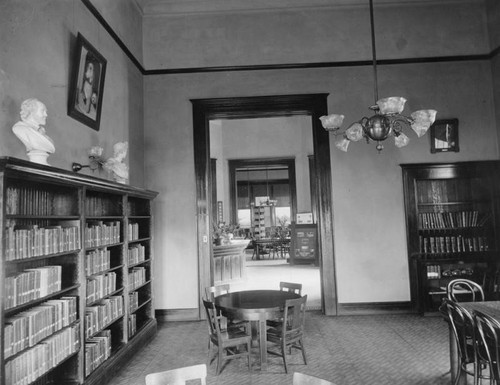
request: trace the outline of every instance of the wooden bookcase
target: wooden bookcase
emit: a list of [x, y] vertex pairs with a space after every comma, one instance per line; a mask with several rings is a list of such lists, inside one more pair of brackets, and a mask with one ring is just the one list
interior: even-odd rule
[[500, 211], [500, 161], [479, 161], [444, 164], [402, 164], [405, 203], [411, 296], [414, 311], [424, 314], [437, 312], [444, 296], [447, 283], [454, 278], [466, 278], [477, 282], [482, 285], [487, 299], [498, 299], [500, 292], [499, 280], [500, 262], [498, 251], [498, 246]]
[[0, 157], [0, 219], [3, 229], [0, 236], [2, 255], [0, 262], [0, 295], [1, 301], [0, 356], [2, 363], [0, 370], [0, 385], [21, 384], [106, 384], [117, 368], [133, 355], [134, 351], [151, 339], [156, 332], [156, 321], [154, 316], [152, 284], [152, 223], [151, 202], [158, 193], [12, 158]]

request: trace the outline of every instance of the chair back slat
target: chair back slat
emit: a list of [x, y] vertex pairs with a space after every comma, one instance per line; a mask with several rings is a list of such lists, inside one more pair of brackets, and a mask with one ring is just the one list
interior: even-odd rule
[[229, 293], [230, 291], [230, 285], [228, 284], [222, 284], [220, 285], [213, 286], [207, 287], [205, 289], [205, 294], [206, 298], [205, 299], [209, 301], [213, 301], [215, 297], [225, 294]]
[[283, 319], [286, 324], [282, 331], [284, 335], [292, 335], [301, 334], [303, 330], [303, 326], [305, 321], [305, 313], [306, 309], [307, 295], [304, 296], [297, 299], [286, 300], [285, 303], [283, 315]]
[[298, 283], [286, 282], [280, 282], [279, 287], [280, 285], [280, 290], [283, 291], [293, 292], [299, 295], [301, 295], [302, 288], [302, 284]]
[[293, 377], [293, 385], [335, 385], [334, 383], [317, 377], [298, 372], [294, 372]]
[[200, 364], [191, 366], [174, 369], [166, 371], [148, 374], [145, 379], [146, 385], [184, 385], [188, 381], [199, 379], [201, 385], [206, 385], [207, 369], [206, 364]]

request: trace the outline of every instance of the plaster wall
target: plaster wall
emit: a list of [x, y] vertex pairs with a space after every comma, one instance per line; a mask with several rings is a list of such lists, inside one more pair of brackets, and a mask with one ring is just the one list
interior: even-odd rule
[[[251, 65], [334, 62], [356, 60], [371, 60], [370, 19], [368, 5], [321, 7], [310, 9], [280, 9], [275, 11], [215, 14], [211, 13], [167, 16], [148, 16], [144, 18], [143, 28], [144, 38], [144, 61], [146, 69], [161, 69]], [[473, 54], [482, 54], [490, 52], [484, 7], [478, 6], [478, 1], [467, 0], [452, 2], [421, 2], [405, 3], [399, 6], [392, 4], [375, 5], [374, 17], [377, 41], [377, 57], [387, 59]]]
[[[382, 153], [378, 154], [374, 147], [361, 142], [352, 144], [347, 154], [334, 149], [334, 137], [330, 136], [333, 195], [333, 217], [339, 303], [405, 301], [410, 299], [403, 200], [401, 163], [449, 162], [498, 158], [490, 62], [471, 62], [381, 66], [379, 70], [379, 87], [381, 96], [404, 95], [409, 99], [406, 111], [432, 107], [438, 110], [438, 118], [459, 118], [460, 152], [431, 155], [429, 136], [418, 139], [413, 132], [408, 132], [411, 141], [408, 147], [399, 150], [388, 140]], [[152, 189], [163, 192], [156, 201], [156, 227], [162, 234], [156, 237], [157, 275], [164, 278], [155, 282], [155, 289], [164, 295], [157, 297], [155, 306], [160, 309], [194, 308], [198, 307], [196, 221], [192, 113], [190, 99], [206, 98], [313, 93], [328, 93], [328, 111], [345, 113], [347, 124], [369, 114], [368, 106], [372, 104], [372, 73], [369, 67], [336, 68], [149, 76], [145, 80], [145, 118], [147, 155], [146, 160], [147, 179]], [[176, 294], [180, 291], [185, 294], [181, 297]]]
[[[5, 0], [0, 2], [0, 100], [0, 156], [9, 156], [26, 159], [25, 148], [12, 132], [11, 127], [19, 118], [20, 105], [23, 100], [34, 97], [45, 103], [48, 109], [47, 132], [55, 144], [56, 152], [49, 157], [49, 163], [57, 168], [70, 169], [73, 161], [88, 164], [87, 150], [96, 144], [103, 147], [105, 156], [112, 156], [112, 145], [119, 141], [129, 141], [130, 183], [139, 187], [144, 185], [143, 159], [143, 80], [141, 74], [83, 4], [80, 0]], [[70, 73], [76, 38], [79, 31], [107, 60], [100, 131], [96, 131], [67, 115]], [[99, 176], [107, 178], [107, 173], [103, 172]], [[85, 169], [80, 172], [89, 172]]]
[[228, 216], [229, 194], [229, 172], [227, 159], [244, 159], [291, 157], [295, 158], [297, 198], [297, 213], [311, 211], [308, 156], [313, 154], [311, 123], [310, 117], [304, 116], [294, 116], [276, 118], [223, 120], [221, 126], [221, 142], [223, 151], [222, 174], [224, 181], [224, 195], [227, 199], [224, 206]]

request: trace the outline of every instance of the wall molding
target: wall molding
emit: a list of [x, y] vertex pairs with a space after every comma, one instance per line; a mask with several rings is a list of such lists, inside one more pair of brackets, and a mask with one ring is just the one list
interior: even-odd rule
[[368, 315], [391, 314], [412, 314], [416, 313], [412, 309], [411, 302], [407, 301], [403, 302], [381, 302], [359, 303], [338, 303], [338, 316], [349, 315]]
[[163, 322], [184, 321], [200, 321], [199, 312], [199, 308], [189, 308], [187, 309], [155, 309], [155, 315], [158, 322]]
[[[115, 41], [136, 67], [144, 76], [157, 75], [170, 75], [196, 73], [230, 72], [245, 71], [279, 70], [298, 69], [329, 68], [370, 66], [374, 65], [372, 60], [343, 61], [329, 62], [303, 63], [256, 65], [224, 66], [202, 67], [146, 70], [141, 63], [133, 54], [117, 34], [91, 2], [91, 0], [81, 0], [96, 19]], [[486, 54], [434, 57], [391, 59], [381, 59], [377, 60], [377, 65], [381, 66], [386, 65], [416, 64], [446, 62], [479, 61], [491, 60], [500, 54], [500, 46]]]

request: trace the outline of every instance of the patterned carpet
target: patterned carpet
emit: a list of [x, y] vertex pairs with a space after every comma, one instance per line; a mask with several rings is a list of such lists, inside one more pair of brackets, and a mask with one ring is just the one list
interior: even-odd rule
[[[317, 376], [333, 382], [337, 385], [441, 385], [450, 384], [447, 324], [439, 317], [423, 317], [414, 315], [358, 316], [326, 317], [315, 311], [308, 311], [306, 317], [306, 333], [305, 344], [307, 351], [308, 364], [304, 365], [300, 352], [293, 353], [289, 360], [289, 373], [285, 374], [281, 358], [270, 356], [267, 372], [260, 372], [256, 350], [252, 372], [248, 370], [245, 358], [227, 362], [219, 376], [215, 376], [215, 362], [209, 367], [207, 383], [223, 385], [253, 385], [292, 384], [293, 371], [297, 371]], [[195, 322], [172, 322], [160, 324], [157, 337], [146, 347], [138, 352], [132, 361], [118, 373], [116, 378], [108, 385], [144, 385], [144, 376], [149, 373], [206, 362], [207, 344], [207, 325], [205, 321]]]

